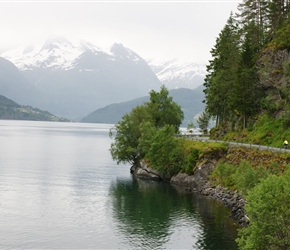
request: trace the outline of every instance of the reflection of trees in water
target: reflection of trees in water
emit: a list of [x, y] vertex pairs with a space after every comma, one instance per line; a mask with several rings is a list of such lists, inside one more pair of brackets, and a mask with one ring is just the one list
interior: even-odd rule
[[[195, 246], [197, 250], [198, 249], [231, 250], [238, 249], [235, 239], [237, 238], [237, 232], [238, 226], [236, 222], [229, 219], [230, 209], [224, 206], [221, 201], [216, 201], [204, 196], [195, 194], [191, 196], [191, 203], [195, 208], [195, 212], [202, 222], [203, 232], [203, 236], [199, 238], [199, 239]], [[180, 194], [184, 193], [184, 187], [174, 186], [174, 187], [178, 192]]]
[[223, 249], [221, 248], [207, 248], [215, 244], [219, 244], [226, 249], [235, 249], [232, 244], [231, 248], [227, 248], [226, 244], [229, 245], [229, 241], [234, 241], [229, 237], [225, 243], [216, 243], [225, 237], [231, 230], [227, 223], [228, 211], [215, 202], [210, 202], [203, 197], [185, 194], [179, 192], [167, 183], [161, 182], [155, 182], [136, 179], [132, 181], [118, 181], [111, 186], [110, 191], [110, 198], [113, 204], [113, 217], [118, 220], [119, 232], [123, 234], [127, 241], [135, 247], [144, 248], [156, 248], [164, 246], [169, 240], [172, 233], [171, 226], [179, 220], [188, 220], [190, 225], [192, 225], [192, 244], [196, 241], [197, 245], [201, 247], [200, 249]]
[[[168, 195], [171, 191], [167, 190], [171, 187], [163, 183], [143, 181], [141, 180], [134, 180], [134, 181], [126, 182], [118, 181], [115, 185], [111, 186], [110, 194], [113, 204], [114, 217], [118, 219], [119, 230], [130, 239], [130, 243], [137, 244], [141, 244], [139, 247], [155, 248], [164, 244], [167, 239], [169, 234], [168, 229], [170, 226], [170, 215], [172, 211], [172, 208], [178, 205], [178, 200], [173, 199], [173, 195]], [[134, 238], [136, 238], [136, 242], [134, 242]]]
[[199, 239], [196, 245], [200, 247], [197, 249], [231, 250], [238, 249], [236, 242], [234, 240], [237, 236], [237, 230], [238, 226], [234, 222], [229, 220], [229, 209], [226, 208], [219, 202], [208, 199], [202, 196], [194, 196], [193, 201], [196, 206], [196, 210], [202, 219], [203, 223], [203, 237]]

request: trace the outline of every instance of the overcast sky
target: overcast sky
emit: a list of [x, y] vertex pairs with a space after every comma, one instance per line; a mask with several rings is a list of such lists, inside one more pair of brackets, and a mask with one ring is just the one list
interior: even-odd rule
[[159, 60], [167, 60], [176, 58], [183, 61], [206, 62], [210, 59], [210, 49], [214, 46], [217, 36], [224, 26], [231, 12], [237, 12], [237, 5], [243, 0], [225, 1], [151, 1], [57, 1], [0, 1], [0, 28], [1, 34], [0, 45], [1, 49], [43, 39], [52, 35], [75, 36], [90, 42], [100, 47], [108, 47], [117, 42], [132, 50], [144, 58], [153, 58]]

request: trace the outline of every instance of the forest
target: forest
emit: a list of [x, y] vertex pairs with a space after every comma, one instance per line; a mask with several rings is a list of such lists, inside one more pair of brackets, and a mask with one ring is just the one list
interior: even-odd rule
[[[213, 47], [210, 52], [212, 57], [207, 66], [207, 72], [204, 82], [205, 103], [208, 116], [215, 120], [215, 127], [211, 131], [211, 137], [230, 140], [234, 139], [241, 141], [276, 146], [281, 145], [281, 140], [290, 136], [289, 132], [286, 131], [290, 125], [290, 107], [289, 103], [290, 91], [290, 58], [289, 54], [290, 46], [290, 19], [289, 15], [290, 1], [278, 0], [266, 1], [258, 0], [252, 1], [246, 0], [238, 6], [238, 13], [231, 13], [224, 27], [219, 34]], [[259, 136], [252, 134], [253, 130], [261, 132]], [[273, 125], [265, 128], [265, 122]]]

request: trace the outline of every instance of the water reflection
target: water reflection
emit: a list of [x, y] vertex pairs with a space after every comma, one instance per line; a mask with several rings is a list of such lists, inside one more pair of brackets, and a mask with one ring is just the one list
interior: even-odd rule
[[234, 230], [226, 223], [227, 212], [223, 207], [207, 201], [202, 197], [196, 197], [164, 183], [132, 180], [129, 170], [130, 166], [117, 166], [109, 154], [109, 148], [111, 141], [108, 135], [110, 126], [101, 124], [83, 124], [10, 121], [0, 121], [0, 128], [0, 238], [0, 249], [144, 249], [152, 248], [157, 249], [236, 249], [232, 242], [235, 237]]
[[238, 249], [234, 240], [236, 237], [236, 226], [228, 222], [229, 210], [216, 202], [208, 200], [204, 197], [194, 195], [186, 193], [174, 188], [169, 184], [161, 182], [155, 182], [136, 179], [132, 181], [127, 181], [119, 180], [110, 186], [110, 196], [113, 207], [113, 218], [117, 219], [118, 232], [124, 236], [127, 246], [145, 249], [171, 248], [202, 249], [212, 249], [216, 250], [221, 249]]

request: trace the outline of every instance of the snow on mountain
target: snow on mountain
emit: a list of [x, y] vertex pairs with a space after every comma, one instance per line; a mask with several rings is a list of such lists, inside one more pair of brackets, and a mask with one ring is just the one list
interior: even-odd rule
[[102, 49], [88, 42], [77, 39], [58, 37], [51, 37], [45, 41], [18, 49], [8, 50], [0, 55], [14, 64], [19, 70], [18, 75], [24, 77], [22, 85], [20, 79], [15, 87], [8, 85], [0, 79], [0, 94], [7, 93], [7, 97], [23, 105], [31, 105], [61, 116], [76, 120], [92, 111], [110, 104], [127, 101], [147, 95], [152, 89], [158, 90], [163, 83], [170, 91], [179, 88], [195, 89], [202, 84], [206, 73], [204, 63], [184, 63], [174, 60], [163, 62], [159, 62], [155, 60], [145, 60], [136, 53], [120, 44], [116, 43], [108, 49]]
[[[109, 51], [106, 49], [102, 49], [88, 42], [77, 39], [52, 36], [44, 42], [35, 44], [20, 48], [10, 50], [1, 54], [1, 56], [14, 63], [20, 71], [39, 69], [64, 70], [70, 70], [77, 66], [80, 67], [80, 62], [95, 56], [100, 57], [104, 60], [116, 61], [119, 60], [130, 60], [137, 63], [142, 61], [146, 62], [143, 59], [130, 49], [126, 48], [121, 44], [116, 43], [111, 47]], [[91, 71], [95, 69], [93, 69], [91, 67], [79, 69], [82, 70]], [[83, 65], [88, 65], [90, 62], [84, 62]]]
[[193, 89], [203, 84], [206, 73], [206, 67], [205, 63], [194, 63], [190, 62], [188, 63], [175, 60], [167, 61], [162, 61], [162, 62], [150, 59], [147, 60], [149, 65], [160, 81], [169, 89], [184, 88], [188, 88]]
[[[147, 62], [136, 53], [120, 44], [116, 43], [108, 50], [101, 49], [96, 46], [84, 41], [68, 39], [59, 37], [52, 37], [42, 43], [25, 47], [20, 49], [8, 51], [0, 55], [14, 64], [28, 84], [31, 93], [37, 92], [39, 94], [32, 95], [26, 94], [27, 98], [24, 104], [19, 101], [23, 100], [15, 93], [18, 91], [11, 92], [10, 98], [18, 102], [23, 105], [32, 105], [55, 114], [73, 119], [77, 119], [100, 107], [113, 103], [126, 101], [144, 96], [148, 94], [151, 89], [158, 90], [161, 85], [160, 81], [148, 65]], [[2, 84], [6, 84], [0, 80], [0, 89]]]
[[49, 68], [54, 70], [61, 69], [70, 69], [72, 61], [78, 57], [86, 51], [96, 51], [101, 50], [97, 47], [87, 42], [70, 38], [70, 39], [65, 38], [61, 37], [51, 37], [44, 42], [35, 44], [24, 47], [10, 50], [5, 52], [1, 54], [1, 56], [12, 62], [17, 66], [19, 70], [29, 70], [45, 68]]
[[122, 59], [126, 59], [131, 60], [135, 62], [139, 62], [143, 60], [143, 59], [130, 49], [126, 48], [121, 44], [117, 43], [116, 43], [111, 47], [110, 52], [117, 57]]

